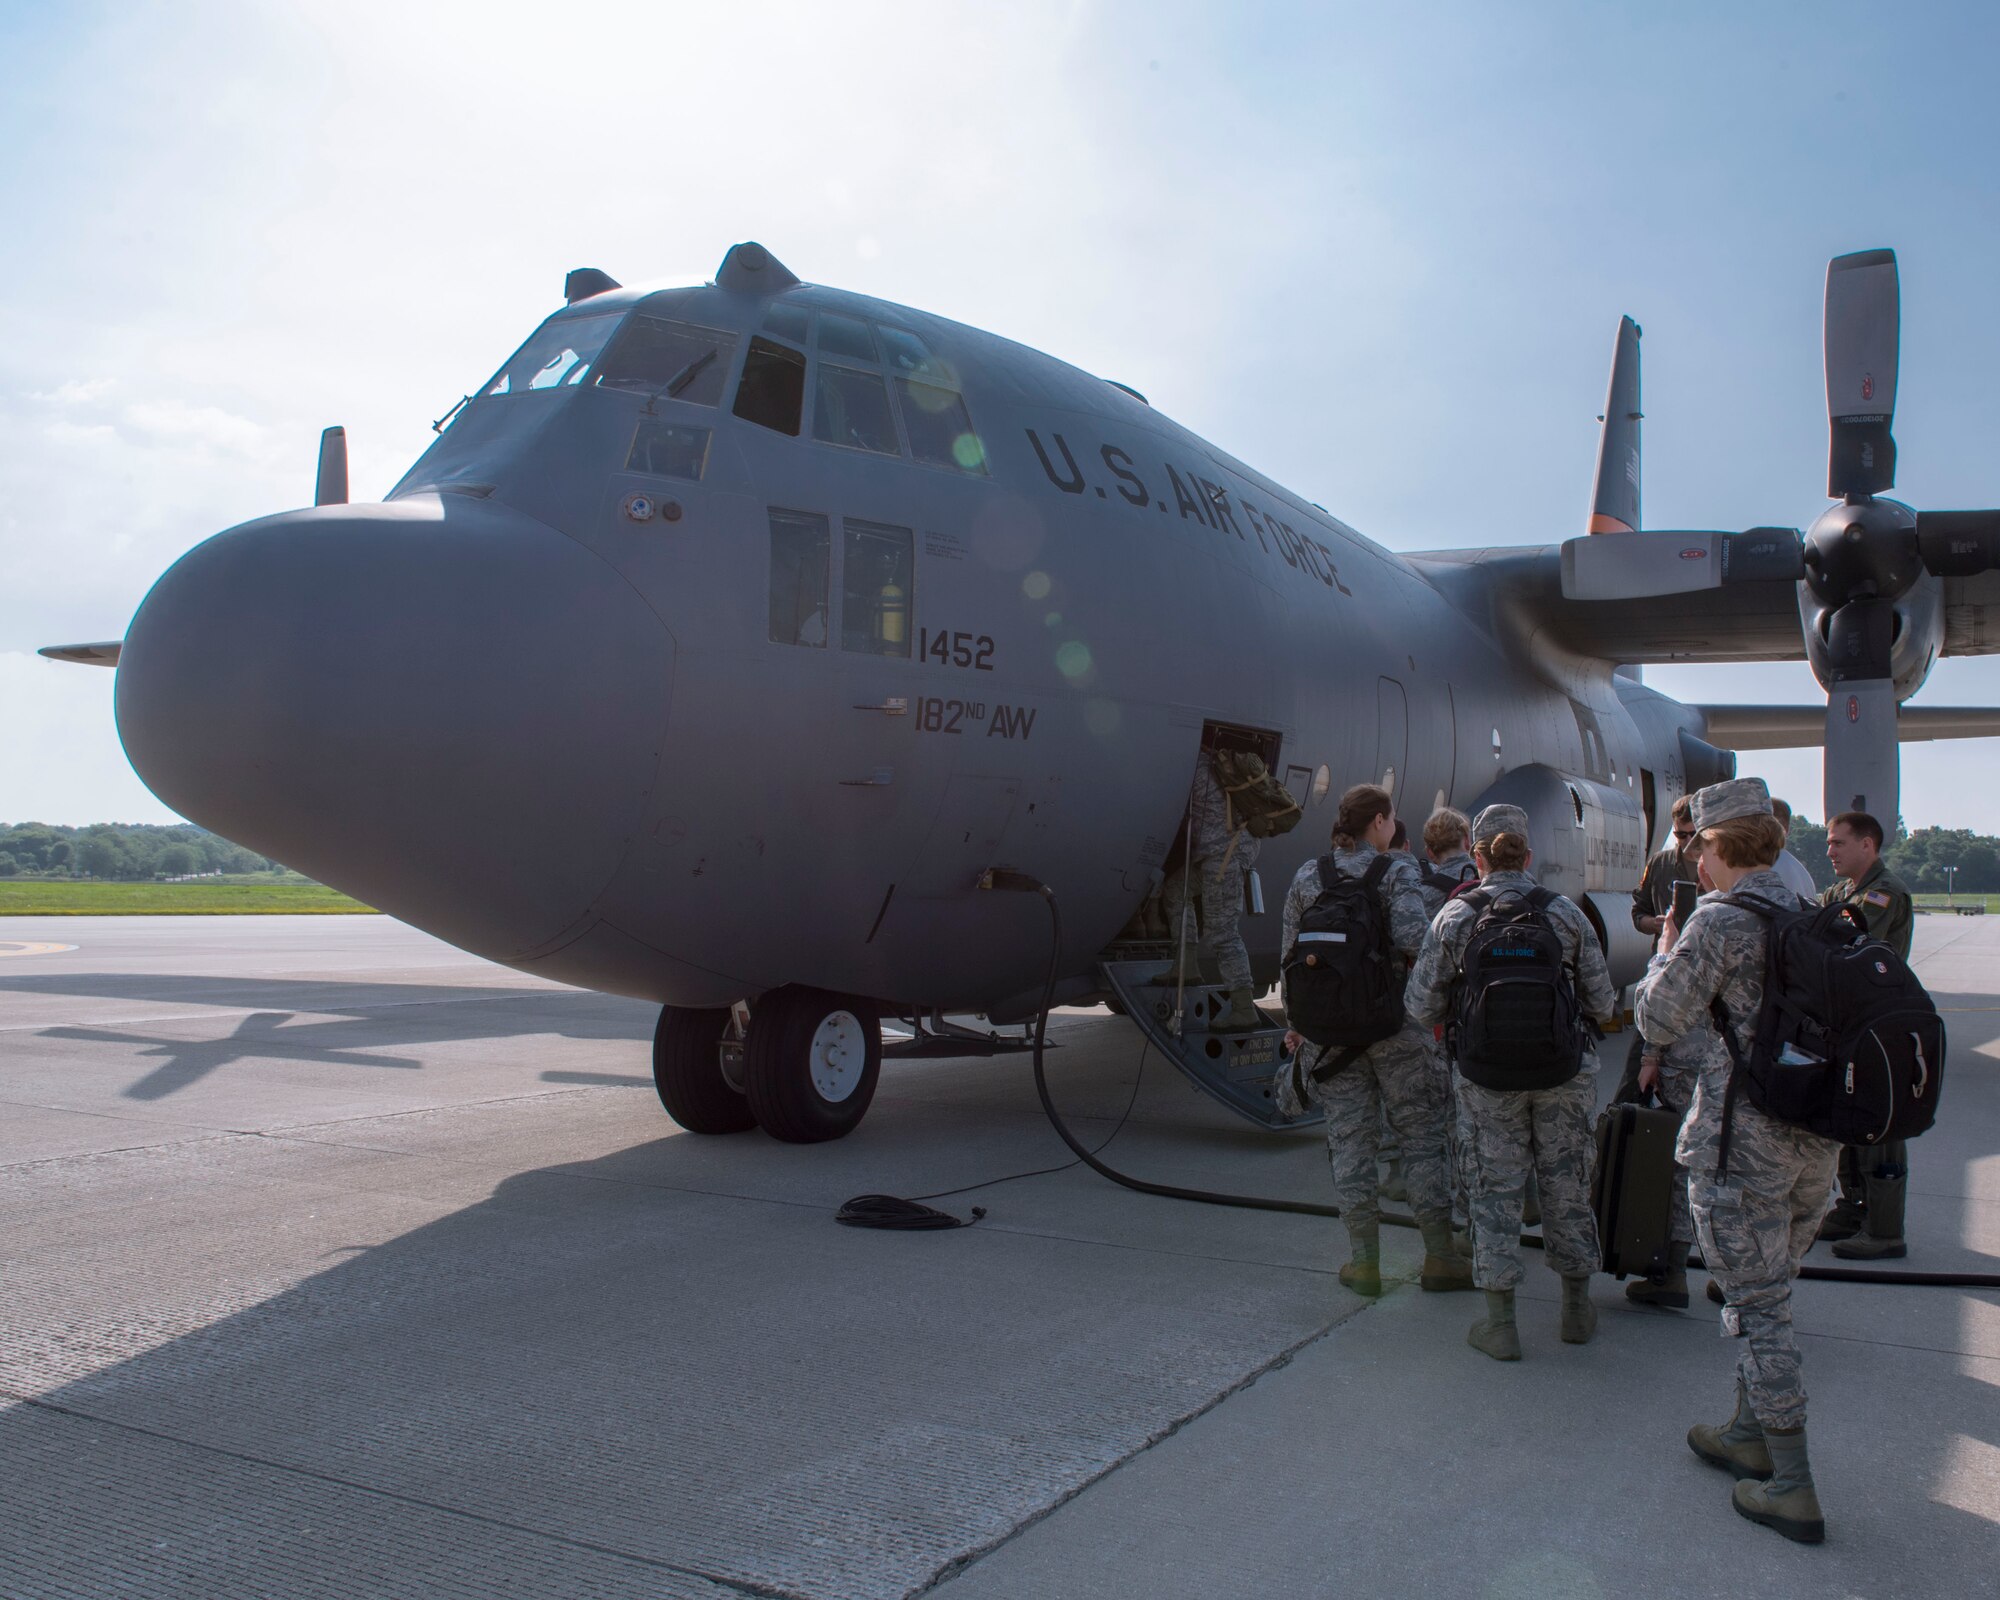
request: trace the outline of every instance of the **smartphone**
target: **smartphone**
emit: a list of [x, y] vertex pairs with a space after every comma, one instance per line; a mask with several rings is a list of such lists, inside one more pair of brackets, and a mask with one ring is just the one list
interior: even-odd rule
[[1675, 880], [1673, 884], [1672, 907], [1673, 916], [1677, 926], [1684, 928], [1696, 905], [1700, 893], [1699, 884], [1686, 880]]

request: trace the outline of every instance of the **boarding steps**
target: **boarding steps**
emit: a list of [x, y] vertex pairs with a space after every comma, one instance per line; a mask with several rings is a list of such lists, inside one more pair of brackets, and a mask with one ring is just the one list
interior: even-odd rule
[[1290, 1066], [1283, 1049], [1284, 1027], [1276, 1026], [1238, 1033], [1210, 1032], [1211, 1023], [1227, 1009], [1226, 988], [1203, 984], [1178, 987], [1150, 982], [1171, 968], [1168, 958], [1105, 960], [1099, 969], [1117, 1005], [1155, 1048], [1210, 1097], [1254, 1123], [1276, 1131], [1317, 1126], [1323, 1119], [1317, 1107], [1298, 1117], [1283, 1117], [1274, 1102], [1272, 1085], [1279, 1068]]

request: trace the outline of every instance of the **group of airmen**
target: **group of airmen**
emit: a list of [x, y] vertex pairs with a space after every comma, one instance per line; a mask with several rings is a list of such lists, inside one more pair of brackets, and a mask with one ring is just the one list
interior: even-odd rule
[[[1698, 1242], [1727, 1336], [1741, 1340], [1734, 1411], [1726, 1423], [1691, 1428], [1689, 1448], [1736, 1479], [1732, 1502], [1740, 1514], [1803, 1543], [1824, 1539], [1824, 1523], [1806, 1453], [1806, 1396], [1790, 1312], [1790, 1283], [1815, 1239], [1834, 1238], [1842, 1255], [1903, 1255], [1903, 1147], [1856, 1152], [1762, 1113], [1743, 1096], [1734, 1106], [1726, 1176], [1718, 1170], [1730, 1060], [1710, 1006], [1718, 998], [1732, 1019], [1754, 1019], [1763, 1001], [1766, 923], [1724, 898], [1737, 891], [1786, 905], [1811, 903], [1812, 878], [1786, 849], [1787, 831], [1762, 780], [1747, 777], [1716, 784], [1675, 802], [1673, 844], [1652, 861], [1633, 916], [1658, 942], [1635, 997], [1637, 1088], [1679, 1116], [1670, 1268], [1664, 1281], [1634, 1281], [1627, 1296], [1652, 1306], [1685, 1307], [1688, 1252]], [[1334, 1196], [1350, 1241], [1339, 1281], [1364, 1297], [1381, 1294], [1379, 1161], [1384, 1126], [1400, 1147], [1402, 1181], [1423, 1240], [1422, 1290], [1483, 1290], [1486, 1306], [1466, 1342], [1495, 1361], [1521, 1360], [1514, 1292], [1523, 1279], [1521, 1228], [1531, 1189], [1538, 1189], [1544, 1258], [1561, 1279], [1560, 1339], [1582, 1345], [1598, 1326], [1588, 1287], [1602, 1260], [1592, 1196], [1597, 1059], [1588, 1045], [1577, 1075], [1553, 1089], [1483, 1089], [1455, 1071], [1443, 1042], [1479, 907], [1452, 891], [1473, 876], [1491, 899], [1535, 888], [1528, 816], [1515, 805], [1491, 804], [1474, 817], [1440, 808], [1422, 829], [1428, 870], [1406, 849], [1389, 791], [1366, 783], [1342, 794], [1327, 859], [1342, 876], [1361, 877], [1379, 855], [1391, 858], [1380, 884], [1395, 952], [1407, 969], [1402, 1027], [1311, 1088], [1324, 1114]], [[1254, 1009], [1250, 964], [1235, 922], [1257, 841], [1208, 825], [1227, 815], [1218, 789], [1205, 816], [1198, 780], [1188, 872], [1203, 900], [1202, 945], [1231, 993], [1220, 1028], [1268, 1025]], [[1873, 817], [1850, 812], [1831, 820], [1828, 855], [1841, 878], [1819, 901], [1851, 903], [1907, 959], [1912, 915], [1910, 897], [1880, 863], [1882, 830]], [[1599, 941], [1576, 903], [1554, 895], [1542, 911], [1562, 943], [1580, 1007], [1600, 1030], [1614, 1026], [1620, 1006]], [[1319, 858], [1300, 867], [1285, 899], [1281, 950], [1291, 950], [1302, 916], [1324, 889]], [[1704, 893], [1682, 927], [1673, 914], [1673, 877], [1695, 880]], [[1284, 1048], [1309, 1074], [1331, 1052], [1288, 1030]], [[1837, 1172], [1846, 1185], [1841, 1204], [1827, 1211]], [[1453, 1226], [1456, 1205], [1469, 1219], [1469, 1240]], [[1185, 898], [1169, 908], [1185, 924]]]

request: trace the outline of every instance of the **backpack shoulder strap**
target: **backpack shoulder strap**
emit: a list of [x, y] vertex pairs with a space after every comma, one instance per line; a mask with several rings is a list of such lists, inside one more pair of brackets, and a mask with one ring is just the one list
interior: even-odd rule
[[1455, 897], [1460, 901], [1473, 906], [1476, 913], [1482, 914], [1493, 903], [1493, 895], [1488, 891], [1482, 888], [1471, 890]]
[[1710, 1014], [1730, 1057], [1731, 1068], [1724, 1096], [1716, 1176], [1718, 1182], [1726, 1182], [1733, 1124], [1733, 1111], [1737, 1097], [1739, 1080], [1744, 1070], [1743, 1057], [1728, 1011], [1719, 994], [1710, 999]]
[[1343, 877], [1333, 854], [1330, 853], [1319, 858], [1317, 864], [1321, 892], [1324, 893]]
[[1557, 897], [1555, 893], [1545, 887], [1538, 885], [1526, 893], [1525, 898], [1530, 906], [1538, 912], [1545, 912]]
[[1370, 863], [1361, 880], [1365, 887], [1371, 890], [1379, 889], [1391, 866], [1391, 856], [1386, 853], [1381, 853]]

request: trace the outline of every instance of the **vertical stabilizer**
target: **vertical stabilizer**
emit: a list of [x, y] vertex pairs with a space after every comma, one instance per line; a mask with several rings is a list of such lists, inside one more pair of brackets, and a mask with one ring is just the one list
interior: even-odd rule
[[1641, 527], [1641, 486], [1640, 327], [1627, 315], [1619, 324], [1609, 384], [1588, 530], [1589, 534], [1634, 532]]

